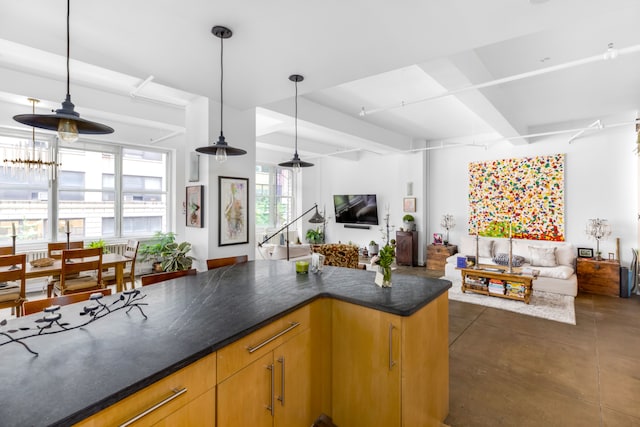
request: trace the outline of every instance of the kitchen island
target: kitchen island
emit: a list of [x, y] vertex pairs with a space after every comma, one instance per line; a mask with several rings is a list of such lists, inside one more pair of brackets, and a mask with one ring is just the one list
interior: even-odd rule
[[[384, 394], [391, 393], [397, 425], [405, 425], [429, 411], [428, 418], [443, 421], [448, 412], [448, 312], [447, 289], [452, 285], [448, 281], [395, 274], [392, 288], [380, 288], [374, 285], [374, 272], [326, 266], [321, 274], [295, 274], [295, 264], [284, 261], [254, 261], [197, 274], [143, 288], [146, 319], [136, 310], [116, 312], [85, 327], [57, 334], [30, 338], [26, 343], [40, 355], [35, 357], [17, 343], [0, 346], [0, 373], [3, 401], [0, 407], [0, 419], [5, 426], [71, 425], [95, 414], [93, 425], [100, 425], [100, 414], [135, 394], [139, 395], [163, 380], [200, 363], [213, 376], [197, 397], [202, 408], [215, 407], [210, 419], [224, 425], [231, 405], [247, 404], [235, 394], [229, 400], [223, 390], [235, 390], [232, 383], [250, 371], [248, 367], [269, 368], [272, 393], [265, 404], [258, 403], [258, 415], [274, 417], [275, 407], [286, 405], [275, 400], [284, 395], [284, 359], [276, 350], [295, 340], [294, 350], [305, 349], [304, 373], [314, 372], [295, 386], [303, 390], [313, 389], [309, 410], [314, 418], [321, 411], [332, 415], [337, 425], [353, 425], [341, 413], [357, 412], [355, 407], [344, 408], [337, 399], [349, 386], [338, 389], [337, 385], [363, 354], [361, 345], [377, 345], [384, 349], [379, 356], [381, 366], [373, 365]], [[276, 334], [291, 328], [291, 340], [286, 333], [253, 352], [247, 351], [259, 334], [272, 327]], [[9, 321], [0, 332], [23, 327], [33, 328], [40, 315], [32, 315]], [[83, 304], [62, 307], [63, 318], [72, 325], [84, 321], [78, 314]], [[282, 366], [282, 379], [274, 393], [275, 370], [279, 362]], [[256, 359], [240, 363], [236, 361], [256, 355]], [[358, 369], [352, 375], [371, 375]], [[124, 413], [117, 423], [130, 418]], [[116, 300], [116, 295], [104, 299], [109, 302]], [[237, 358], [235, 350], [246, 355]]]

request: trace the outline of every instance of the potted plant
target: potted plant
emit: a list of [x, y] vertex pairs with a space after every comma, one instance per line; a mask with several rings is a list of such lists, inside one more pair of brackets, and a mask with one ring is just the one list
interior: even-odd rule
[[413, 215], [407, 214], [405, 214], [402, 219], [404, 224], [407, 231], [415, 231], [415, 224]]
[[323, 243], [324, 238], [323, 234], [320, 230], [316, 229], [309, 229], [306, 233], [306, 240], [311, 244], [319, 244]]
[[195, 258], [186, 254], [191, 251], [192, 245], [188, 242], [177, 243], [172, 241], [164, 246], [164, 250], [161, 253], [162, 260], [161, 265], [163, 271], [181, 271], [190, 269]]
[[110, 252], [106, 249], [106, 244], [104, 240], [102, 239], [98, 239], [100, 240], [90, 242], [87, 246], [89, 248], [103, 248], [103, 254], [106, 254]]
[[167, 254], [167, 245], [175, 242], [175, 233], [171, 232], [164, 233], [160, 231], [157, 231], [149, 242], [140, 245], [138, 253], [138, 259], [142, 262], [153, 262], [152, 270], [155, 272], [160, 272], [164, 271], [162, 266], [163, 256], [163, 252]]
[[378, 254], [379, 250], [379, 247], [377, 243], [373, 240], [372, 240], [369, 242], [368, 249], [369, 256], [373, 256]]

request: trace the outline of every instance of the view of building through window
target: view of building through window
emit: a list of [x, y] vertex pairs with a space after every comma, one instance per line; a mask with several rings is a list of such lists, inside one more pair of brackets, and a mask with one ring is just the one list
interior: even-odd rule
[[[18, 241], [36, 241], [66, 240], [67, 225], [72, 239], [109, 238], [150, 235], [159, 230], [166, 231], [168, 217], [167, 154], [163, 152], [103, 145], [77, 144], [78, 148], [74, 147], [59, 148], [58, 159], [61, 164], [57, 179], [50, 182], [46, 174], [26, 174], [14, 165], [4, 161], [0, 171], [0, 237], [11, 236], [15, 227]], [[0, 136], [0, 153], [12, 152], [13, 147], [26, 142], [22, 138], [10, 136]], [[58, 217], [54, 228], [49, 219]]]

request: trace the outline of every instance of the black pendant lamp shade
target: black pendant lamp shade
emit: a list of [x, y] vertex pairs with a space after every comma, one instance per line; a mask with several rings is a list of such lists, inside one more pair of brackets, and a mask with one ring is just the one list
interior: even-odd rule
[[78, 134], [109, 134], [114, 132], [114, 129], [105, 125], [80, 118], [80, 115], [74, 109], [74, 105], [71, 101], [70, 90], [70, 74], [69, 70], [70, 52], [70, 0], [67, 0], [67, 16], [66, 20], [67, 26], [67, 60], [66, 64], [67, 68], [67, 91], [65, 100], [62, 103], [62, 108], [55, 111], [55, 114], [24, 114], [13, 116], [14, 120], [26, 125], [39, 128], [58, 131], [59, 136], [63, 141], [72, 142], [78, 139]]
[[279, 166], [285, 167], [289, 167], [299, 171], [300, 168], [314, 166], [314, 164], [300, 160], [297, 150], [297, 102], [298, 98], [297, 83], [303, 81], [304, 77], [301, 75], [296, 74], [289, 76], [289, 79], [295, 83], [295, 143], [294, 156], [290, 161], [279, 163]]
[[247, 153], [245, 150], [229, 146], [226, 142], [223, 132], [223, 40], [231, 37], [233, 33], [230, 29], [222, 26], [214, 26], [211, 31], [216, 37], [220, 38], [221, 45], [220, 56], [221, 71], [220, 86], [220, 133], [218, 141], [214, 144], [209, 145], [202, 147], [196, 148], [197, 152], [209, 155], [215, 155], [217, 161], [222, 162], [226, 161], [227, 156], [234, 156], [243, 155]]

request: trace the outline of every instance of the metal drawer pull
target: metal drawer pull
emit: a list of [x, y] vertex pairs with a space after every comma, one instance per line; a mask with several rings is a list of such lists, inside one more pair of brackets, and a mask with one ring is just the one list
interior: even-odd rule
[[390, 322], [389, 329], [389, 370], [391, 371], [393, 367], [396, 363], [393, 359], [393, 332], [394, 326]]
[[285, 329], [280, 332], [257, 345], [252, 347], [252, 346], [247, 347], [248, 353], [252, 353], [256, 351], [271, 342], [290, 331], [291, 330], [300, 325], [300, 323], [298, 322], [291, 322], [289, 327]]
[[284, 406], [285, 402], [285, 361], [284, 357], [280, 357], [277, 361], [282, 364], [281, 375], [281, 394], [279, 398], [278, 396], [278, 400], [281, 402], [281, 406]]
[[275, 365], [271, 364], [267, 366], [267, 369], [270, 370], [271, 386], [270, 405], [267, 406], [267, 410], [269, 410], [272, 417], [274, 414], [274, 408], [275, 404], [274, 399], [275, 393], [274, 374], [275, 376], [274, 370], [274, 366]]
[[175, 399], [181, 395], [187, 392], [188, 388], [184, 388], [180, 389], [173, 389], [172, 392], [173, 394], [134, 417], [120, 425], [120, 427], [126, 427], [134, 423], [157, 409]]

